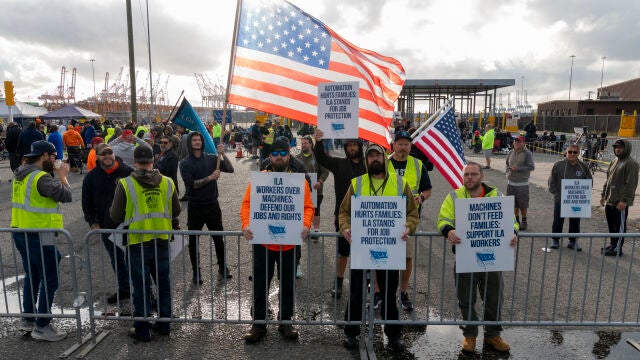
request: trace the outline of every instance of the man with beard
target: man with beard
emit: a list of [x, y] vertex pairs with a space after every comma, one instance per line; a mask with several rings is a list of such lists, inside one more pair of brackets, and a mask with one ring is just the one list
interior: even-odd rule
[[169, 135], [164, 135], [160, 137], [159, 145], [160, 147], [160, 153], [156, 157], [155, 167], [159, 170], [162, 175], [169, 177], [173, 180], [176, 186], [176, 190], [179, 194], [178, 187], [177, 175], [178, 165], [178, 157], [173, 147], [174, 143]]
[[[280, 290], [280, 310], [278, 316], [278, 320], [291, 320], [294, 312], [294, 292], [295, 254], [294, 245], [265, 245], [253, 244], [253, 320], [266, 320], [269, 288], [274, 272], [274, 265], [278, 263]], [[263, 171], [270, 172], [282, 172], [291, 173], [296, 171], [290, 167], [289, 140], [285, 137], [277, 137], [272, 144], [269, 156], [269, 166]], [[251, 184], [248, 184], [242, 202], [240, 213], [243, 235], [248, 240], [252, 240], [256, 236], [267, 236], [263, 234], [254, 234], [249, 227], [251, 214]], [[312, 221], [314, 210], [309, 186], [305, 184], [303, 225], [301, 236], [303, 240], [307, 238]], [[245, 342], [252, 343], [260, 341], [267, 333], [266, 324], [253, 324], [250, 330], [244, 336]], [[297, 340], [299, 335], [297, 330], [290, 324], [280, 324], [278, 330], [286, 340]]]
[[[97, 166], [87, 173], [83, 181], [82, 190], [82, 208], [85, 220], [89, 225], [91, 230], [104, 229], [114, 229], [117, 225], [111, 219], [109, 211], [115, 192], [117, 181], [130, 175], [135, 170], [117, 158], [109, 144], [101, 143], [95, 146]], [[102, 233], [101, 238], [109, 256], [112, 268], [117, 278], [118, 290], [107, 298], [108, 304], [115, 304], [130, 297], [129, 271], [124, 251], [109, 239], [110, 233]]]
[[[210, 231], [223, 231], [222, 215], [218, 199], [218, 192], [217, 181], [220, 177], [222, 172], [233, 173], [234, 169], [230, 161], [224, 154], [224, 148], [222, 144], [217, 147], [218, 155], [214, 155], [204, 152], [204, 143], [202, 135], [195, 131], [188, 134], [189, 155], [179, 163], [180, 172], [185, 186], [185, 193], [188, 203], [187, 225], [189, 230], [201, 230], [205, 224]], [[198, 235], [190, 235], [189, 244], [189, 251], [193, 273], [193, 283], [202, 285], [202, 277], [200, 271]], [[220, 279], [228, 279], [232, 277], [230, 271], [226, 266], [225, 246], [221, 235], [211, 236], [214, 242], [219, 271]]]
[[[406, 213], [405, 230], [402, 235], [402, 240], [406, 241], [410, 234], [414, 233], [419, 222], [417, 205], [412, 194], [410, 186], [402, 176], [388, 171], [389, 167], [384, 149], [376, 144], [370, 144], [365, 154], [367, 173], [351, 180], [349, 188], [341, 203], [339, 211], [339, 218], [340, 232], [350, 244], [352, 239], [351, 228], [351, 202], [353, 196], [402, 196], [406, 202]], [[377, 270], [375, 273], [376, 283], [383, 292], [383, 299], [380, 305], [380, 314], [384, 320], [399, 320], [399, 313], [396, 298], [399, 276], [398, 270]], [[366, 270], [351, 269], [350, 276], [350, 289], [349, 300], [345, 313], [345, 321], [360, 321], [362, 312]], [[394, 351], [403, 351], [405, 347], [401, 334], [402, 325], [385, 325], [384, 331], [388, 338], [389, 344]], [[360, 332], [360, 325], [347, 325], [344, 329], [344, 346], [349, 349], [355, 348], [357, 344], [357, 336]]]
[[[476, 294], [476, 288], [484, 302], [482, 319], [489, 321], [500, 321], [504, 285], [502, 276], [502, 272], [478, 272], [474, 273], [459, 273], [455, 274], [456, 291], [459, 307], [464, 320], [478, 321], [478, 317], [475, 310]], [[502, 195], [497, 188], [491, 187], [483, 182], [484, 178], [483, 168], [480, 164], [473, 162], [468, 162], [463, 169], [463, 186], [453, 191], [446, 196], [441, 206], [437, 224], [439, 230], [452, 246], [452, 250], [455, 255], [455, 245], [462, 242], [455, 229], [455, 199], [464, 198], [497, 197]], [[484, 343], [492, 347], [499, 352], [508, 352], [511, 346], [499, 336], [503, 328], [499, 325], [485, 325], [484, 330]], [[478, 325], [467, 325], [461, 327], [463, 331], [462, 351], [469, 353], [475, 352]], [[519, 226], [514, 217], [514, 236], [509, 243], [514, 248], [517, 241], [517, 233]]]
[[[393, 154], [389, 160], [389, 171], [399, 175], [406, 180], [411, 189], [412, 195], [418, 207], [418, 215], [420, 216], [422, 203], [430, 197], [432, 188], [427, 169], [421, 160], [409, 155], [412, 147], [410, 132], [402, 130], [403, 131], [396, 132], [393, 144]], [[414, 237], [410, 237], [407, 241], [406, 256], [406, 267], [401, 276], [401, 305], [404, 310], [410, 311], [414, 308], [407, 292], [412, 271], [416, 245]], [[381, 299], [378, 297], [375, 301], [376, 307]]]
[[[59, 203], [67, 203], [72, 201], [72, 194], [67, 178], [69, 170], [67, 164], [62, 164], [57, 170], [54, 166], [56, 151], [54, 144], [41, 140], [32, 143], [30, 152], [23, 155], [25, 159], [23, 164], [16, 170], [12, 188], [12, 213], [10, 226], [14, 228], [63, 229], [64, 225]], [[28, 314], [50, 314], [55, 293], [59, 285], [58, 278], [61, 255], [55, 245], [55, 233], [20, 232], [12, 234], [15, 245], [21, 256], [25, 275], [23, 283], [23, 313]], [[57, 341], [64, 339], [66, 334], [50, 325], [51, 318], [42, 317], [34, 318], [26, 317], [21, 320], [19, 328], [24, 331], [31, 331], [31, 337], [38, 340]], [[35, 289], [39, 289], [39, 294], [34, 294]], [[56, 179], [51, 176], [52, 172], [56, 174]], [[37, 308], [33, 307], [37, 302]]]
[[[334, 188], [336, 201], [334, 211], [334, 224], [336, 232], [339, 231], [338, 216], [340, 207], [340, 203], [344, 197], [350, 185], [351, 179], [366, 173], [366, 169], [363, 154], [362, 142], [358, 139], [344, 139], [344, 150], [347, 158], [342, 158], [326, 155], [322, 142], [323, 132], [319, 129], [315, 129], [314, 138], [316, 142], [313, 151], [314, 155], [319, 164], [331, 172], [334, 177]], [[350, 245], [344, 237], [338, 237], [337, 252], [337, 261], [336, 284], [333, 293], [338, 298], [342, 297], [344, 275], [350, 252]]]

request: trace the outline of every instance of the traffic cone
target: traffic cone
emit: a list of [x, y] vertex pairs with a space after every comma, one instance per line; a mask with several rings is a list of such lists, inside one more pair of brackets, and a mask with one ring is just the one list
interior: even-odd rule
[[239, 146], [236, 154], [236, 158], [243, 158], [243, 151], [241, 146]]

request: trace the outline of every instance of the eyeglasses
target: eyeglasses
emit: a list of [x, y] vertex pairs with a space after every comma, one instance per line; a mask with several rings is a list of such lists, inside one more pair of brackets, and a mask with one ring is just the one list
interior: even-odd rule
[[567, 151], [568, 154], [577, 154], [580, 152], [576, 151]]
[[106, 150], [105, 150], [101, 153], [97, 155], [102, 156], [112, 155], [113, 153], [113, 151], [108, 149]]
[[275, 157], [280, 156], [284, 157], [288, 155], [290, 153], [287, 151], [272, 151], [271, 154], [271, 156]]

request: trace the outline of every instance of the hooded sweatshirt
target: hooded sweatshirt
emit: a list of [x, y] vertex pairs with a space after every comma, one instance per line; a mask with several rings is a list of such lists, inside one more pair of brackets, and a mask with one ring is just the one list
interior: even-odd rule
[[[196, 135], [202, 136], [197, 132], [190, 132], [187, 137], [188, 150], [189, 155], [179, 162], [180, 171], [185, 187], [185, 195], [189, 203], [200, 204], [210, 204], [218, 201], [218, 192], [217, 181], [210, 181], [203, 183], [199, 183], [205, 178], [213, 173], [217, 168], [218, 156], [207, 153], [203, 151], [199, 157], [194, 156], [191, 144], [191, 138]], [[224, 160], [220, 162], [220, 172], [234, 173], [234, 169], [228, 157], [224, 156]], [[204, 141], [202, 145], [204, 149]]]
[[551, 173], [548, 180], [549, 192], [553, 194], [555, 203], [561, 203], [561, 187], [562, 179], [592, 179], [592, 176], [586, 164], [579, 160], [573, 165], [565, 159], [554, 163]]
[[[359, 146], [360, 162], [356, 163], [348, 158], [333, 157], [326, 154], [322, 142], [318, 140], [313, 149], [314, 155], [318, 163], [332, 173], [334, 177], [335, 203], [334, 215], [337, 216], [339, 212], [341, 202], [350, 186], [351, 179], [366, 173], [366, 167], [362, 143], [358, 142]], [[349, 142], [345, 141], [345, 147]]]
[[601, 197], [606, 200], [607, 205], [616, 205], [621, 201], [627, 204], [627, 206], [632, 206], [635, 197], [635, 193], [638, 183], [639, 164], [630, 156], [632, 149], [631, 143], [626, 139], [621, 139], [624, 144], [624, 151], [611, 162], [607, 171], [607, 179], [602, 189]]
[[99, 165], [87, 173], [83, 181], [82, 188], [82, 207], [85, 221], [91, 226], [97, 224], [102, 228], [109, 229], [117, 227], [111, 219], [109, 210], [113, 200], [118, 179], [128, 176], [135, 170], [124, 163], [116, 157], [117, 167], [108, 172]]
[[[122, 184], [118, 181], [115, 191], [112, 204], [109, 211], [111, 220], [116, 227], [123, 222], [124, 222], [126, 209], [126, 195], [125, 190]], [[142, 169], [137, 169], [129, 175], [135, 180], [144, 188], [151, 188], [158, 187], [163, 177], [157, 169], [150, 170]], [[179, 229], [179, 221], [178, 217], [181, 211], [180, 204], [177, 191], [174, 191], [172, 198], [172, 221], [173, 229]]]
[[[134, 166], [134, 158], [133, 156], [136, 144], [132, 144], [123, 140], [121, 136], [117, 138], [112, 140], [109, 144], [112, 149], [114, 153], [117, 157], [121, 158], [124, 163], [132, 167]], [[136, 137], [135, 140], [138, 146], [146, 146], [152, 148], [145, 141]]]
[[107, 134], [104, 139], [105, 144], [106, 143], [110, 143], [109, 142], [114, 135], [115, 131], [115, 129], [110, 127], [106, 129]]
[[[59, 180], [54, 178], [50, 175], [44, 175], [37, 181], [37, 189], [41, 196], [47, 197], [57, 202], [64, 203], [72, 202], [72, 195], [70, 185], [63, 185]], [[25, 163], [16, 169], [14, 175], [17, 180], [22, 180], [33, 171], [42, 170], [34, 165]]]

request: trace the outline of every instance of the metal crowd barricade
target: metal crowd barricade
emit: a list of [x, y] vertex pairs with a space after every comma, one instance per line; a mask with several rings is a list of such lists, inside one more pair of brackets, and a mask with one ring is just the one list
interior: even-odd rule
[[[83, 294], [79, 292], [77, 277], [78, 268], [76, 264], [77, 259], [70, 233], [63, 229], [33, 229], [1, 228], [0, 233], [0, 244], [6, 244], [0, 247], [0, 276], [2, 280], [2, 296], [0, 300], [0, 317], [9, 318], [47, 318], [56, 319], [68, 326], [76, 327], [75, 336], [76, 343], [59, 357], [65, 358], [83, 344], [82, 333], [81, 307], [84, 299]], [[40, 254], [43, 254], [43, 246], [55, 245], [61, 256], [56, 267], [56, 273], [52, 274], [45, 272], [41, 281], [46, 284], [49, 276], [56, 275], [58, 280], [58, 285], [51, 308], [51, 314], [37, 313], [39, 294], [38, 284], [25, 284], [24, 262], [28, 268], [32, 267], [30, 240], [26, 234], [36, 233], [39, 237], [38, 246]], [[24, 297], [23, 286], [29, 286], [33, 296], [31, 305], [35, 313], [25, 313], [23, 305]], [[13, 238], [15, 234], [23, 234], [26, 244], [25, 249], [26, 259], [23, 259], [17, 248]], [[48, 286], [43, 286], [46, 296], [50, 295]], [[60, 290], [65, 288], [72, 288], [71, 294]], [[41, 257], [42, 264], [38, 264], [45, 268], [45, 257]], [[66, 323], [73, 320], [72, 324]]]
[[[242, 231], [201, 231], [179, 230], [170, 232], [175, 257], [170, 263], [173, 318], [159, 318], [153, 315], [146, 317], [134, 317], [132, 297], [125, 299], [118, 298], [116, 304], [107, 304], [107, 296], [118, 291], [117, 278], [101, 240], [102, 235], [168, 234], [162, 231], [140, 231], [117, 229], [108, 230], [103, 229], [88, 232], [83, 241], [85, 250], [84, 257], [86, 271], [91, 343], [78, 357], [83, 357], [110, 332], [102, 328], [105, 321], [129, 321], [133, 320], [179, 323], [272, 324], [315, 325], [330, 326], [361, 325], [362, 321], [343, 321], [347, 295], [339, 299], [329, 291], [335, 287], [336, 259], [335, 233], [317, 233], [317, 239], [309, 239], [304, 242], [301, 264], [305, 271], [304, 277], [294, 282], [294, 317], [290, 320], [278, 320], [278, 309], [281, 303], [279, 292], [276, 301], [272, 292], [278, 288], [283, 269], [276, 269], [270, 288], [268, 317], [264, 320], [252, 320], [253, 290], [253, 247], [242, 236]], [[204, 283], [199, 286], [192, 282], [192, 271], [188, 247], [189, 235], [195, 235], [199, 242], [201, 276]], [[226, 279], [218, 272], [213, 236], [224, 237], [225, 261], [233, 278]], [[130, 284], [131, 280], [131, 264], [127, 262]], [[153, 305], [160, 305], [157, 296]], [[116, 245], [109, 241], [114, 250]], [[115, 236], [116, 241], [120, 241], [119, 236]], [[296, 269], [292, 269], [294, 278]]]

